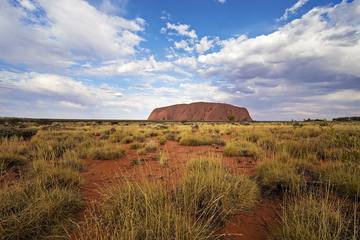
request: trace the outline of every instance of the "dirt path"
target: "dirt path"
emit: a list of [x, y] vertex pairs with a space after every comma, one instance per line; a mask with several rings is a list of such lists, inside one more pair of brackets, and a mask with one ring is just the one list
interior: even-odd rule
[[[208, 156], [206, 155], [222, 156], [223, 151], [223, 147], [209, 146], [198, 146], [194, 147], [182, 146], [173, 141], [169, 141], [160, 149], [167, 151], [169, 155], [168, 165], [162, 168], [156, 158], [158, 154], [150, 154], [143, 157], [139, 157], [135, 150], [128, 149], [128, 147], [124, 146], [127, 150], [126, 156], [118, 160], [112, 160], [102, 161], [88, 160], [86, 163], [86, 170], [82, 174], [82, 178], [86, 181], [81, 191], [86, 201], [89, 202], [96, 201], [101, 198], [100, 191], [117, 181], [118, 182], [123, 178], [133, 181], [139, 182], [145, 179], [152, 181], [161, 181], [166, 184], [173, 184], [180, 179], [184, 171], [187, 160], [199, 156]], [[276, 209], [278, 205], [271, 201], [267, 200], [261, 202], [250, 212], [237, 215], [230, 219], [223, 229], [217, 233], [224, 236], [224, 239], [231, 240], [239, 239], [240, 240], [259, 240], [266, 239], [267, 233], [266, 225], [270, 224], [274, 221]], [[225, 165], [235, 173], [243, 173], [253, 176], [257, 162], [249, 158], [237, 158], [222, 157]]]
[[248, 212], [241, 213], [232, 217], [226, 224], [217, 234], [224, 236], [224, 240], [263, 240], [267, 239], [269, 226], [273, 224], [277, 218], [277, 213], [280, 209], [279, 210], [280, 202], [268, 199], [265, 199], [258, 203], [255, 208]]

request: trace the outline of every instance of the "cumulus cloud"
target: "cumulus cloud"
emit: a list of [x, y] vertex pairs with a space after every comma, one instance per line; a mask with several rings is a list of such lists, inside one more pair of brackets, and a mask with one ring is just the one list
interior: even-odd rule
[[281, 21], [286, 21], [290, 16], [294, 14], [308, 2], [310, 0], [298, 0], [294, 5], [289, 8], [286, 9], [284, 15], [278, 19]]
[[188, 38], [196, 39], [197, 37], [196, 31], [193, 29], [191, 29], [189, 25], [185, 24], [175, 24], [168, 22], [166, 24], [166, 28], [162, 28], [162, 32], [165, 33], [172, 30], [176, 32], [175, 33], [181, 36], [190, 37]]
[[73, 118], [78, 117], [135, 119], [142, 118], [154, 108], [158, 106], [182, 102], [205, 101], [225, 101], [229, 99], [231, 95], [217, 87], [205, 82], [199, 83], [182, 83], [167, 87], [155, 87], [149, 84], [145, 84], [136, 86], [137, 92], [130, 89], [121, 91], [105, 84], [99, 86], [84, 81], [80, 81], [69, 77], [51, 74], [43, 74], [34, 72], [18, 73], [6, 71], [0, 71], [0, 98], [1, 106], [0, 110], [8, 116], [43, 117], [68, 117]]
[[[200, 55], [197, 59], [199, 65], [198, 71], [203, 77], [221, 79], [224, 86], [233, 85], [227, 90], [246, 96], [250, 106], [259, 109], [261, 104], [272, 107], [291, 102], [295, 106], [305, 98], [321, 95], [327, 96], [346, 89], [359, 90], [360, 72], [358, 65], [360, 61], [360, 0], [351, 2], [343, 2], [332, 7], [319, 7], [313, 9], [300, 18], [289, 23], [270, 34], [250, 38], [243, 36], [222, 41], [222, 46], [220, 50], [207, 54]], [[262, 103], [259, 98], [267, 97], [266, 101], [272, 101]], [[317, 109], [309, 108], [308, 112], [316, 113]], [[257, 79], [262, 79], [260, 83]], [[314, 107], [316, 102], [314, 97]], [[355, 104], [360, 104], [358, 100]], [[354, 101], [350, 104], [355, 105]]]
[[76, 64], [82, 61], [97, 61], [121, 58], [127, 58], [136, 54], [136, 48], [143, 39], [138, 33], [144, 30], [144, 20], [139, 18], [138, 19], [130, 20], [116, 16], [110, 16], [98, 10], [85, 1], [81, 0], [73, 0], [51, 1], [42, 0], [32, 1], [24, 0], [19, 2], [0, 1], [0, 48], [3, 50], [0, 56], [0, 60], [15, 64], [25, 64], [33, 69], [41, 69], [45, 66], [58, 67], [64, 67]]
[[204, 53], [211, 49], [212, 48], [214, 44], [217, 39], [210, 40], [207, 36], [203, 37], [202, 37], [200, 41], [196, 45], [196, 51], [199, 53]]

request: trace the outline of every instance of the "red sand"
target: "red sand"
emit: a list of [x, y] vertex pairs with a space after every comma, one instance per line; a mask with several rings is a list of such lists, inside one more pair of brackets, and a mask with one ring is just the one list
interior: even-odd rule
[[[86, 166], [86, 171], [82, 173], [85, 183], [82, 192], [87, 202], [98, 201], [101, 197], [99, 191], [104, 189], [115, 182], [120, 183], [124, 177], [131, 181], [141, 181], [145, 179], [152, 181], [159, 181], [164, 184], [169, 184], [172, 186], [180, 179], [184, 171], [187, 160], [197, 156], [203, 156], [209, 154], [222, 156], [223, 147], [207, 146], [193, 146], [195, 147], [182, 146], [173, 141], [169, 141], [161, 148], [168, 151], [169, 155], [168, 165], [162, 168], [156, 158], [157, 154], [150, 154], [140, 158], [142, 164], [136, 165], [132, 161], [140, 159], [135, 150], [127, 149], [127, 153], [124, 158], [117, 160], [110, 160], [102, 161], [88, 160]], [[260, 201], [250, 212], [245, 213], [241, 213], [232, 217], [226, 224], [223, 229], [220, 229], [216, 234], [223, 235], [226, 240], [257, 240], [266, 239], [267, 233], [268, 235], [266, 226], [274, 222], [279, 203], [269, 200]], [[225, 165], [235, 173], [244, 173], [248, 175], [253, 175], [256, 165], [256, 161], [250, 158], [228, 157], [222, 157]]]

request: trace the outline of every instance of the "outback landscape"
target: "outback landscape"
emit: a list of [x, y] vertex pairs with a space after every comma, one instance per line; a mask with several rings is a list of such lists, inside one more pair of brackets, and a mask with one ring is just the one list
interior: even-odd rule
[[360, 0], [172, 0], [0, 0], [0, 240], [360, 240]]
[[359, 239], [360, 141], [360, 126], [358, 122], [347, 121], [269, 122], [229, 122], [83, 121], [22, 121], [18, 119], [3, 119], [1, 126], [0, 164], [1, 168], [0, 211], [0, 239], [185, 239], [255, 239], [354, 240]]

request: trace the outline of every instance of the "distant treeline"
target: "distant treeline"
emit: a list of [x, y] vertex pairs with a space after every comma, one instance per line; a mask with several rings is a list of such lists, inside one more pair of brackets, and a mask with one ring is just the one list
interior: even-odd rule
[[351, 117], [344, 117], [334, 118], [333, 121], [360, 121], [360, 116], [355, 116]]

